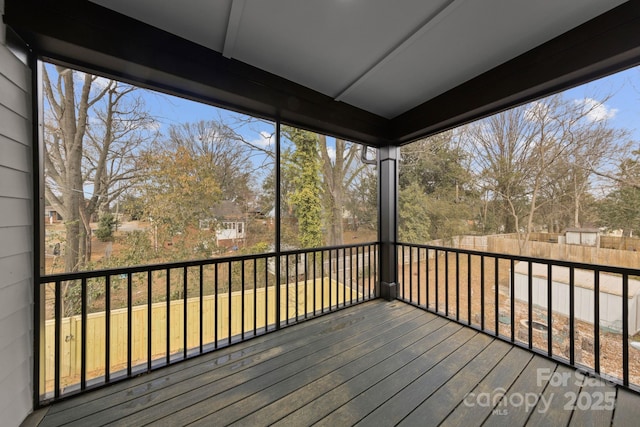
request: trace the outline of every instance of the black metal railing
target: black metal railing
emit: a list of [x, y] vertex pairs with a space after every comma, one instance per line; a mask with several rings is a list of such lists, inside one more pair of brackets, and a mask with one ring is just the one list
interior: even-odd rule
[[399, 243], [398, 248], [398, 298], [404, 301], [556, 360], [634, 390], [640, 390], [640, 270], [635, 269], [475, 251], [435, 246]]
[[377, 297], [378, 246], [375, 242], [326, 248], [285, 251], [278, 254], [273, 253], [54, 275], [41, 277], [40, 334], [38, 353], [41, 360], [36, 375], [41, 404], [153, 370], [320, 315]]

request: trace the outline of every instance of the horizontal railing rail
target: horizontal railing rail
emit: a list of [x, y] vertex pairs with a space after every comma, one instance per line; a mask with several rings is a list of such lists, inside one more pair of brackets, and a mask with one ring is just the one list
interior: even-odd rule
[[41, 404], [46, 403], [162, 367], [317, 316], [377, 297], [378, 243], [359, 244], [210, 259], [43, 276], [38, 280], [41, 287], [40, 364], [37, 381]]
[[439, 246], [398, 243], [398, 298], [404, 301], [484, 332], [552, 359], [636, 391], [640, 391], [640, 270], [629, 268], [477, 251]]

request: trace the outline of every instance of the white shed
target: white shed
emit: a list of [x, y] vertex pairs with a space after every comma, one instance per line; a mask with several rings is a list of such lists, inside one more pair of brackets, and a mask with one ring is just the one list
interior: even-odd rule
[[599, 238], [600, 234], [598, 229], [592, 228], [567, 228], [565, 231], [565, 243], [567, 244], [597, 247], [599, 247]]
[[[603, 328], [619, 332], [622, 332], [622, 277], [601, 272], [599, 280], [600, 284], [600, 305], [599, 310], [600, 324]], [[575, 318], [593, 324], [594, 320], [594, 271], [574, 269], [574, 302]], [[552, 308], [553, 312], [567, 316], [569, 315], [569, 279], [570, 271], [568, 267], [552, 266]], [[532, 303], [536, 306], [547, 309], [547, 264], [532, 264]], [[629, 279], [629, 333], [633, 335], [640, 331], [640, 281], [633, 279]], [[524, 302], [528, 302], [528, 262], [518, 262], [514, 270], [514, 285], [515, 299]]]

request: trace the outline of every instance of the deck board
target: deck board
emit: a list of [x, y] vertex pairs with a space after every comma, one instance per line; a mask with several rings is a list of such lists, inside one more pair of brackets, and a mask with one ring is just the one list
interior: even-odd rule
[[[315, 384], [311, 388], [316, 394], [320, 391], [317, 382], [332, 375], [339, 381], [344, 381], [345, 376], [349, 375], [354, 376], [353, 369], [361, 371], [369, 368], [385, 358], [389, 357], [397, 346], [402, 346], [407, 342], [413, 342], [438, 325], [442, 325], [445, 322], [433, 315], [429, 315], [414, 319], [397, 327], [388, 330], [372, 339], [367, 340], [340, 354], [320, 366], [316, 365], [308, 367], [303, 371], [256, 393], [247, 396], [243, 399], [198, 421], [202, 425], [209, 425], [214, 422], [226, 425], [240, 420], [248, 412], [253, 412], [263, 408], [268, 408], [266, 413], [252, 417], [252, 420], [243, 420], [244, 423], [263, 423], [268, 416], [275, 422], [278, 418], [272, 419], [277, 415], [274, 406], [277, 401], [292, 395], [298, 396], [303, 393], [302, 388], [309, 384]], [[283, 408], [287, 413], [291, 411], [290, 401]]]
[[638, 396], [635, 394], [623, 389], [619, 389], [617, 392], [617, 396], [613, 419], [613, 425], [626, 426], [637, 425], [640, 411], [638, 407], [639, 405]]
[[534, 357], [529, 362], [519, 377], [507, 391], [503, 397], [494, 408], [499, 410], [493, 411], [482, 425], [485, 426], [504, 426], [505, 417], [509, 419], [509, 423], [515, 425], [525, 425], [529, 417], [535, 409], [536, 404], [539, 403], [539, 398], [549, 381], [539, 381], [538, 376], [538, 371], [547, 369], [551, 372], [555, 371], [557, 365], [550, 361], [541, 357]]
[[[439, 388], [448, 382], [452, 377], [478, 357], [493, 341], [488, 335], [478, 334], [470, 340], [430, 369], [410, 383], [391, 398], [386, 399], [357, 424], [366, 425], [371, 425], [378, 421], [383, 425], [395, 425], [399, 422], [433, 394]], [[429, 415], [426, 419], [421, 417], [421, 421], [432, 419]]]
[[[464, 398], [460, 401], [456, 407], [440, 425], [448, 427], [478, 425], [482, 420], [486, 419], [493, 410], [492, 400], [498, 390], [508, 390], [519, 376], [533, 357], [533, 355], [519, 348], [514, 347], [509, 352], [471, 392], [468, 399]], [[484, 396], [490, 397], [489, 401], [484, 400]]]
[[574, 380], [574, 374], [575, 370], [559, 365], [553, 375], [560, 380], [548, 383], [542, 396], [540, 402], [532, 413], [526, 425], [544, 427], [551, 425], [568, 425], [573, 413], [564, 409], [567, 402], [567, 397], [579, 393], [580, 389], [580, 385]]
[[[416, 320], [416, 317], [425, 317], [419, 314], [412, 313], [401, 317], [407, 321], [394, 328], [397, 322], [386, 322], [380, 325], [368, 324], [366, 329], [356, 332], [355, 337], [351, 331], [345, 331], [343, 340], [336, 342], [341, 336], [334, 334], [304, 347], [306, 356], [288, 360], [281, 359], [281, 365], [252, 377], [244, 382], [244, 378], [235, 381], [237, 385], [218, 395], [213, 403], [207, 397], [210, 393], [205, 393], [203, 400], [178, 410], [171, 408], [172, 413], [161, 420], [160, 425], [172, 426], [179, 422], [188, 423], [195, 422], [215, 412], [213, 418], [219, 423], [217, 411], [228, 409], [228, 412], [244, 413], [248, 410], [239, 402], [244, 399], [253, 400], [253, 395], [269, 388], [274, 392], [273, 397], [285, 395], [300, 387], [303, 383], [294, 381], [285, 382], [291, 378], [302, 377], [297, 380], [309, 382], [338, 368], [348, 360], [339, 356], [351, 352], [358, 348], [363, 351], [372, 334], [383, 334], [389, 332], [400, 334], [415, 328], [421, 324], [423, 320]], [[387, 334], [386, 339], [391, 339], [392, 334]], [[191, 398], [188, 403], [195, 402]], [[126, 419], [127, 424], [132, 420]]]
[[452, 412], [459, 402], [463, 401], [476, 386], [507, 353], [510, 349], [509, 345], [495, 339], [475, 358], [430, 396], [422, 396], [423, 402], [413, 410], [401, 421], [405, 425], [417, 425], [423, 420], [427, 419], [435, 425], [440, 424]]
[[[167, 367], [149, 376], [141, 376], [111, 385], [107, 388], [81, 395], [70, 400], [57, 403], [50, 408], [50, 413], [62, 412], [71, 408], [76, 413], [79, 406], [89, 404], [93, 401], [102, 400], [108, 396], [112, 396], [109, 401], [116, 403], [116, 395], [126, 396], [137, 395], [138, 388], [145, 391], [152, 390], [156, 383], [167, 380], [175, 382], [195, 376], [199, 373], [209, 371], [213, 368], [242, 360], [252, 357], [256, 357], [256, 364], [261, 359], [273, 357], [284, 351], [294, 349], [296, 345], [291, 335], [299, 332], [292, 328], [285, 328], [276, 333], [260, 336], [244, 343], [240, 346], [225, 347], [203, 357], [197, 357], [181, 363]], [[310, 336], [336, 328], [344, 328], [345, 322], [356, 324], [365, 318], [363, 312], [367, 309], [366, 305], [358, 305], [348, 310], [344, 310], [333, 313], [329, 316], [321, 317], [305, 323], [305, 330]], [[397, 304], [388, 307], [389, 315], [408, 313], [413, 309], [402, 304]], [[129, 400], [125, 398], [123, 402]]]
[[319, 421], [326, 417], [331, 415], [345, 404], [349, 403], [349, 407], [339, 413], [348, 417], [348, 410], [358, 411], [352, 400], [384, 379], [391, 379], [394, 373], [409, 363], [426, 354], [435, 358], [439, 358], [458, 347], [456, 340], [468, 341], [475, 332], [464, 329], [458, 325], [447, 324], [429, 336], [429, 341], [407, 349], [385, 363], [368, 370], [354, 378], [341, 384], [337, 387], [301, 408], [293, 412], [274, 425], [289, 426], [308, 425]]
[[[454, 335], [457, 339], [447, 339], [408, 364], [401, 367], [391, 375], [376, 384], [352, 400], [347, 402], [338, 409], [327, 416], [319, 422], [318, 426], [352, 425], [358, 422], [378, 407], [391, 399], [399, 392], [424, 372], [434, 373], [434, 370], [438, 371], [449, 363], [456, 362], [466, 363], [472, 357], [486, 344], [487, 337], [466, 329], [462, 329]], [[390, 425], [383, 422], [381, 425]]]
[[341, 368], [310, 383], [290, 394], [280, 399], [269, 406], [246, 416], [239, 420], [238, 425], [259, 425], [260, 423], [271, 424], [285, 417], [294, 411], [299, 409], [344, 383], [352, 379], [375, 366], [379, 365], [391, 358], [403, 357], [402, 352], [420, 351], [419, 348], [426, 348], [429, 339], [433, 333], [447, 324], [447, 320], [437, 317], [421, 327], [396, 340], [391, 341], [384, 346], [358, 359], [354, 359]]
[[[613, 415], [614, 405], [607, 405], [605, 398], [606, 395], [616, 396], [616, 388], [599, 379], [591, 378], [587, 378], [581, 388], [575, 399], [567, 400], [566, 405], [575, 407], [569, 426], [602, 427], [611, 425]], [[638, 420], [635, 421], [637, 426]]]
[[[128, 380], [55, 403], [48, 408], [40, 426], [133, 425], [175, 426], [180, 425], [294, 426], [305, 425], [440, 425], [445, 426], [506, 425], [626, 425], [636, 421], [640, 395], [591, 378], [581, 381], [575, 370], [399, 301], [389, 302], [376, 300], [320, 317]], [[586, 398], [576, 404], [575, 410], [568, 410], [566, 393], [597, 398], [600, 392], [617, 397], [615, 408], [595, 412], [586, 407]], [[522, 396], [529, 396], [534, 404], [528, 407], [516, 404]], [[548, 374], [570, 378], [563, 385], [550, 380]]]

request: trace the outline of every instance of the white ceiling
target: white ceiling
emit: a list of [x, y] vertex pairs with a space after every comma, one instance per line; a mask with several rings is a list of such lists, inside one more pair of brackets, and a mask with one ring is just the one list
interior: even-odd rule
[[621, 0], [294, 0], [91, 0], [96, 3], [221, 53], [226, 57], [235, 59], [303, 85], [344, 102], [387, 118], [392, 118], [621, 4]]

